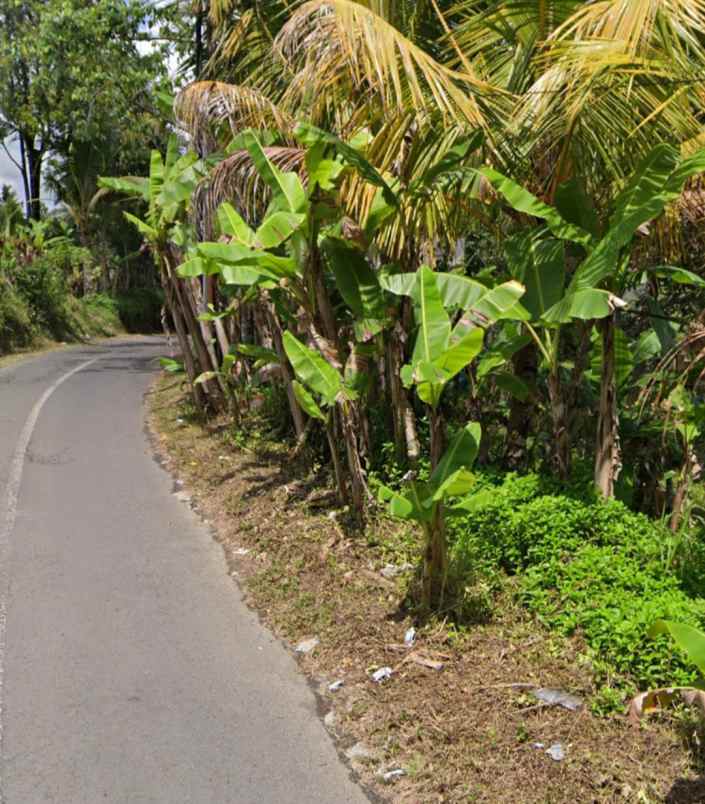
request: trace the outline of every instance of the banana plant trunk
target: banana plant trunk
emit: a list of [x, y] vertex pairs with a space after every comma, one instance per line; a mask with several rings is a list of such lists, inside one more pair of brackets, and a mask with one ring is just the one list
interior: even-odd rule
[[[448, 560], [443, 505], [440, 501], [433, 505], [433, 514], [430, 521], [424, 527], [425, 541], [422, 586], [422, 608], [428, 612], [442, 608], [448, 571]], [[445, 431], [443, 415], [434, 407], [429, 406], [431, 468], [432, 472], [436, 469], [441, 459], [445, 446]]]
[[430, 436], [430, 451], [431, 467], [432, 471], [436, 469], [442, 457], [445, 447], [445, 425], [443, 415], [434, 407], [429, 406]]
[[363, 515], [370, 496], [367, 486], [361, 460], [358, 438], [359, 426], [359, 417], [353, 403], [345, 401], [340, 404], [338, 409], [343, 432], [350, 482], [351, 501], [355, 512], [359, 515]]
[[595, 484], [605, 498], [614, 497], [614, 487], [621, 468], [621, 453], [619, 435], [619, 425], [617, 401], [617, 389], [615, 359], [615, 334], [616, 326], [614, 313], [600, 321], [599, 325], [602, 338], [602, 361], [600, 399], [598, 415], [594, 478]]
[[166, 269], [164, 261], [160, 259], [160, 273], [165, 296], [165, 303], [175, 328], [186, 372], [192, 392], [193, 400], [197, 410], [202, 413], [205, 408], [206, 402], [204, 389], [199, 385], [195, 384], [195, 379], [201, 373], [192, 352], [187, 330], [184, 322], [175, 289]]
[[432, 520], [424, 527], [426, 542], [425, 546], [422, 585], [422, 607], [425, 612], [439, 611], [443, 605], [448, 571], [448, 560], [442, 503], [435, 504]]
[[397, 324], [395, 328], [388, 334], [386, 347], [389, 376], [389, 383], [397, 459], [401, 461], [407, 460], [412, 466], [417, 463], [420, 455], [420, 445], [418, 437], [414, 412], [405, 389], [400, 381], [400, 374], [403, 361], [403, 347], [401, 329], [401, 325]]
[[283, 344], [281, 326], [273, 303], [268, 301], [266, 309], [272, 335], [272, 344], [279, 358], [292, 420], [298, 443], [303, 438], [306, 427], [305, 418], [296, 398], [293, 388], [293, 383], [295, 376], [287, 357]]
[[333, 466], [339, 504], [344, 505], [348, 502], [348, 496], [346, 478], [340, 458], [338, 450], [338, 443], [336, 421], [336, 409], [332, 408], [328, 416], [326, 423], [326, 433]]
[[548, 382], [549, 397], [551, 412], [553, 444], [552, 449], [552, 454], [555, 470], [561, 480], [566, 481], [570, 478], [571, 468], [570, 433], [569, 428], [568, 405], [560, 379], [558, 367], [552, 367], [549, 374]]
[[[356, 516], [364, 517], [366, 501], [372, 499], [367, 486], [362, 466], [360, 444], [358, 439], [359, 421], [358, 404], [347, 400], [337, 406], [346, 453], [348, 473], [351, 487], [351, 500]], [[312, 248], [308, 266], [310, 279], [315, 299], [316, 322], [325, 338], [335, 351], [338, 364], [342, 366], [345, 362], [341, 356], [339, 329], [330, 297], [324, 281], [323, 268], [320, 251], [316, 247]]]
[[[163, 255], [163, 259], [165, 279], [173, 290], [173, 300], [181, 315], [184, 326], [188, 334], [187, 343], [192, 343], [196, 354], [196, 363], [202, 372], [212, 368], [212, 359], [206, 347], [200, 326], [194, 311], [194, 303], [188, 288], [175, 274], [172, 264], [176, 264], [176, 256], [169, 253]], [[205, 385], [208, 400], [218, 408], [222, 402], [224, 397], [218, 383], [210, 379]], [[190, 353], [190, 345], [186, 351]]]
[[[522, 400], [513, 395], [510, 400], [505, 456], [505, 460], [509, 467], [516, 470], [526, 465], [527, 461], [527, 451], [526, 446], [531, 426], [534, 405], [531, 397]], [[529, 388], [533, 388], [536, 382], [537, 362], [537, 352], [535, 347], [531, 342], [519, 350], [513, 357], [513, 374], [525, 383]]]

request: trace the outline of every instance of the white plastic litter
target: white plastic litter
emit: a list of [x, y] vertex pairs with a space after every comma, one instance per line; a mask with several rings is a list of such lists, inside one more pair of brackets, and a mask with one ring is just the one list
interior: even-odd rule
[[396, 577], [402, 573], [414, 569], [413, 565], [409, 563], [405, 563], [401, 565], [387, 564], [380, 570], [380, 574], [384, 577], [390, 579]]
[[328, 685], [328, 690], [331, 692], [336, 692], [341, 689], [344, 684], [344, 680], [337, 680]]
[[414, 643], [416, 638], [416, 632], [415, 628], [411, 627], [406, 631], [404, 638], [404, 643], [407, 647], [411, 647]]
[[295, 650], [296, 653], [305, 654], [312, 652], [320, 643], [320, 640], [316, 637], [300, 642], [296, 647]]
[[541, 701], [551, 706], [560, 706], [571, 711], [580, 711], [583, 707], [583, 699], [559, 689], [547, 688], [539, 688], [532, 691], [532, 695]]
[[546, 749], [546, 753], [555, 761], [562, 761], [565, 757], [565, 749], [561, 743], [555, 743]]
[[393, 781], [406, 775], [406, 771], [402, 768], [398, 768], [389, 771], [382, 774], [382, 778], [385, 783], [389, 783]]
[[390, 678], [393, 672], [391, 667], [382, 667], [375, 671], [372, 675], [372, 679], [377, 683], [381, 683], [386, 680]]

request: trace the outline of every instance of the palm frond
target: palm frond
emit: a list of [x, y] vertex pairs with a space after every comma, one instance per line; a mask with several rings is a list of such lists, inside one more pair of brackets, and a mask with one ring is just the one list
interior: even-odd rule
[[189, 131], [195, 142], [200, 143], [205, 139], [214, 137], [223, 125], [227, 125], [231, 134], [234, 135], [246, 128], [274, 128], [285, 136], [291, 132], [294, 124], [292, 118], [268, 98], [256, 89], [245, 86], [228, 84], [216, 81], [203, 81], [190, 84], [178, 94], [175, 103], [175, 117]]
[[402, 111], [412, 109], [418, 114], [427, 116], [439, 113], [445, 120], [456, 120], [474, 126], [486, 126], [486, 119], [480, 104], [480, 99], [488, 100], [496, 95], [494, 88], [475, 74], [446, 67], [409, 39], [384, 17], [384, 0], [370, 0], [366, 3], [349, 0], [308, 0], [292, 14], [275, 41], [275, 48], [301, 78], [292, 89], [305, 103], [306, 95], [315, 96], [347, 81], [351, 92], [377, 98], [385, 110]]

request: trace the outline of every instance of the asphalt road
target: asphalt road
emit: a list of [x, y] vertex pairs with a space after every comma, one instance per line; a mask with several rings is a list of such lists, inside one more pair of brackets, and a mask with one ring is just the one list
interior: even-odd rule
[[227, 573], [221, 551], [191, 510], [172, 495], [172, 480], [153, 460], [143, 428], [143, 398], [165, 349], [160, 338], [144, 338], [45, 354], [0, 370], [0, 724], [2, 739], [0, 778], [3, 804], [80, 803], [247, 804], [361, 804], [369, 800], [351, 780], [317, 715], [315, 699], [292, 659], [245, 607]]

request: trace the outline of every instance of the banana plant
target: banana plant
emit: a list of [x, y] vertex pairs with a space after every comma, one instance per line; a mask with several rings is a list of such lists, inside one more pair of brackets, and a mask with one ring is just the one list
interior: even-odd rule
[[681, 701], [688, 705], [694, 705], [698, 707], [702, 716], [705, 717], [705, 633], [687, 624], [663, 620], [658, 620], [649, 631], [649, 636], [669, 635], [677, 646], [699, 673], [700, 678], [693, 687], [670, 687], [656, 689], [641, 693], [634, 697], [630, 704], [628, 713], [631, 720], [637, 724], [643, 715], [660, 710], [674, 702]]
[[467, 494], [474, 487], [474, 477], [470, 470], [478, 453], [481, 436], [480, 423], [470, 423], [456, 434], [426, 481], [419, 480], [414, 471], [410, 471], [404, 479], [405, 487], [400, 492], [383, 485], [379, 489], [379, 499], [388, 504], [389, 513], [396, 518], [415, 521], [421, 526], [424, 536], [423, 562], [422, 605], [425, 611], [442, 608], [447, 581], [448, 566], [447, 545], [444, 521], [444, 512], [450, 499]]
[[[438, 464], [443, 448], [443, 419], [438, 411], [443, 388], [479, 354], [483, 346], [484, 328], [504, 318], [511, 318], [524, 313], [518, 312], [518, 303], [524, 292], [523, 286], [514, 280], [490, 289], [475, 280], [455, 274], [435, 272], [423, 265], [415, 274], [396, 274], [384, 276], [381, 284], [392, 293], [410, 296], [414, 303], [418, 331], [410, 363], [401, 368], [401, 379], [406, 387], [415, 387], [420, 400], [428, 405], [431, 427], [431, 461], [433, 468]], [[457, 322], [453, 325], [446, 308], [461, 311]]]
[[[690, 488], [693, 482], [698, 480], [702, 471], [696, 453], [696, 442], [705, 428], [705, 405], [699, 403], [684, 385], [678, 384], [670, 393], [666, 403], [667, 415], [667, 426], [671, 427], [677, 435], [682, 449], [683, 459], [680, 470], [675, 473], [675, 489], [670, 520], [670, 527], [673, 532], [677, 532], [681, 524]], [[684, 523], [688, 528], [687, 519]]]
[[[325, 161], [315, 154], [307, 155], [307, 170], [310, 178], [306, 188], [294, 172], [284, 173], [273, 164], [254, 133], [246, 130], [238, 138], [246, 148], [261, 178], [271, 192], [271, 201], [258, 227], [251, 227], [231, 204], [223, 203], [217, 211], [217, 230], [221, 237], [218, 241], [199, 243], [189, 250], [188, 259], [178, 268], [181, 276], [217, 275], [224, 284], [248, 288], [257, 293], [273, 324], [275, 346], [286, 364], [281, 339], [280, 316], [274, 315], [271, 308], [302, 308], [317, 333], [327, 321], [327, 330], [318, 341], [331, 345], [332, 308], [322, 288], [311, 281], [311, 252], [312, 194], [317, 186], [329, 186], [342, 167]], [[303, 437], [304, 419], [291, 385], [293, 375], [289, 366], [283, 365], [283, 371], [293, 421], [299, 438]], [[335, 347], [325, 353], [335, 353]]]
[[195, 385], [203, 384], [215, 379], [218, 379], [225, 393], [229, 412], [235, 423], [239, 425], [240, 421], [240, 402], [237, 391], [236, 382], [233, 376], [233, 369], [235, 365], [237, 357], [232, 351], [223, 356], [219, 369], [202, 372], [194, 381]]
[[[167, 305], [177, 333], [187, 373], [193, 389], [194, 400], [200, 409], [206, 401], [201, 392], [202, 384], [195, 385], [195, 379], [205, 371], [217, 371], [214, 357], [210, 352], [200, 324], [195, 316], [191, 288], [178, 281], [176, 269], [179, 258], [179, 247], [183, 245], [188, 233], [184, 222], [194, 188], [203, 171], [200, 161], [192, 151], [180, 156], [176, 137], [170, 137], [164, 158], [158, 150], [152, 151], [149, 177], [99, 177], [100, 187], [142, 199], [148, 205], [144, 219], [125, 211], [125, 218], [136, 227], [150, 248], [159, 271]], [[204, 386], [214, 393], [217, 387], [210, 381]], [[192, 342], [197, 354], [192, 351]]]
[[[523, 286], [514, 281], [489, 289], [480, 283], [454, 274], [436, 273], [424, 265], [414, 274], [399, 274], [384, 277], [383, 284], [391, 292], [410, 296], [414, 302], [418, 330], [411, 360], [400, 372], [405, 387], [414, 387], [420, 400], [428, 406], [431, 438], [431, 477], [427, 483], [418, 483], [413, 472], [409, 475], [407, 492], [399, 493], [383, 487], [380, 498], [388, 501], [390, 513], [398, 517], [414, 519], [421, 524], [425, 538], [422, 603], [426, 610], [442, 606], [447, 576], [447, 544], [443, 505], [449, 497], [468, 493], [474, 481], [469, 471], [477, 455], [481, 433], [480, 424], [471, 424], [458, 433], [444, 453], [443, 418], [438, 410], [442, 395], [449, 382], [471, 363], [483, 348], [484, 327], [502, 318], [515, 316], [518, 302], [524, 291]], [[461, 311], [457, 321], [453, 324], [445, 306]]]
[[[339, 455], [336, 437], [336, 408], [347, 414], [340, 417], [343, 429], [353, 420], [349, 407], [356, 398], [356, 391], [345, 382], [343, 375], [321, 356], [319, 352], [308, 347], [288, 331], [283, 334], [284, 349], [297, 378], [293, 383], [294, 392], [304, 412], [312, 418], [319, 420], [324, 424], [334, 470], [339, 499], [343, 505], [348, 501], [347, 481]], [[358, 466], [358, 473], [350, 472], [350, 497], [355, 511], [361, 512], [365, 506], [366, 487], [358, 481], [363, 476], [362, 467]], [[348, 463], [359, 460], [359, 456], [350, 454], [351, 438], [344, 438], [348, 452]]]
[[[667, 205], [679, 196], [687, 179], [705, 170], [705, 148], [685, 159], [672, 146], [662, 144], [651, 150], [612, 202], [610, 214], [601, 226], [576, 180], [566, 184], [556, 195], [556, 206], [548, 205], [507, 177], [490, 168], [478, 170], [514, 210], [541, 220], [545, 223], [545, 229], [529, 232], [507, 252], [508, 263], [528, 288], [523, 304], [529, 313], [526, 327], [547, 363], [558, 473], [566, 479], [570, 471], [569, 419], [559, 377], [561, 327], [577, 320], [598, 322], [603, 344], [600, 400], [595, 461], [595, 484], [605, 496], [611, 497], [621, 465], [616, 397], [615, 340], [616, 312], [627, 305], [621, 297], [630, 281], [629, 261], [635, 236], [650, 221], [659, 216]], [[569, 279], [566, 268], [566, 246], [583, 255]]]

